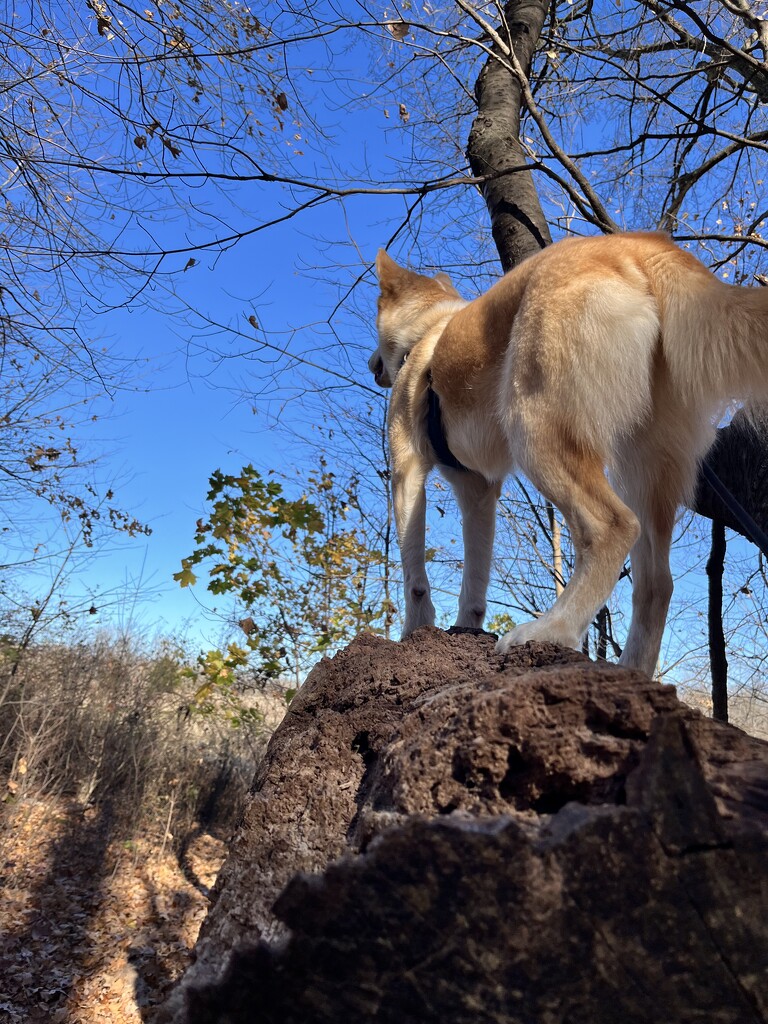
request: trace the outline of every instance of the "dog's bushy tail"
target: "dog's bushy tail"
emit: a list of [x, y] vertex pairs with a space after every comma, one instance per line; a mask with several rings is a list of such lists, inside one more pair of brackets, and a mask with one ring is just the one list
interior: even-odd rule
[[733, 286], [721, 281], [685, 252], [678, 250], [676, 259], [666, 268], [668, 272], [657, 279], [661, 317], [663, 351], [678, 392], [685, 401], [714, 408], [735, 400], [758, 403], [768, 401], [768, 288]]

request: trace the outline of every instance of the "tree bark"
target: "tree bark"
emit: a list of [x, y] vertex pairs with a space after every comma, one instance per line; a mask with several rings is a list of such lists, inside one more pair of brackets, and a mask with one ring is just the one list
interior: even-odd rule
[[[498, 47], [494, 45], [493, 50], [478, 78], [475, 88], [478, 111], [469, 135], [467, 154], [474, 175], [499, 174], [483, 186], [483, 194], [489, 211], [493, 235], [505, 272], [551, 243], [551, 235], [540, 204], [531, 171], [517, 169], [525, 166], [527, 161], [519, 140], [522, 92], [519, 81], [505, 64]], [[523, 70], [528, 76], [532, 58], [549, 6], [548, 0], [511, 0], [504, 5], [506, 25], [499, 28], [499, 35], [511, 44]]]
[[595, 622], [597, 634], [596, 651], [596, 660], [607, 660], [608, 628], [608, 609], [605, 604], [599, 610], [595, 618]]
[[724, 722], [728, 722], [727, 659], [722, 617], [723, 613], [723, 578], [726, 550], [725, 527], [721, 520], [712, 520], [712, 546], [706, 569], [709, 585], [708, 618], [708, 631], [712, 694], [713, 718]]

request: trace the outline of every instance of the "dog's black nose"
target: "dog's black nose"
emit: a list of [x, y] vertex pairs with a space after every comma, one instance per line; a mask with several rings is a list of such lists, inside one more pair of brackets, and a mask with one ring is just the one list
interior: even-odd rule
[[381, 385], [381, 380], [384, 370], [384, 365], [381, 357], [374, 358], [369, 361], [369, 367], [373, 374], [377, 384]]

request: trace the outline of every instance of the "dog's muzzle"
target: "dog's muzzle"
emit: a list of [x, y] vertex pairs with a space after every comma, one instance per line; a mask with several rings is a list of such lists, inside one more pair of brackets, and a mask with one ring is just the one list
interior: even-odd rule
[[381, 357], [377, 350], [370, 358], [368, 362], [368, 366], [373, 375], [377, 385], [384, 388], [388, 388], [392, 386], [392, 382], [387, 372]]

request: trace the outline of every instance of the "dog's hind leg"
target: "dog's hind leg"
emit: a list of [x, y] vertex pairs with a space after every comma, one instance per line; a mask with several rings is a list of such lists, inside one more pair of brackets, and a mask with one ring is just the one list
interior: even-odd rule
[[500, 493], [500, 483], [489, 483], [479, 474], [454, 470], [443, 470], [452, 486], [462, 515], [462, 528], [464, 552], [464, 560], [457, 618], [455, 623], [457, 627], [481, 628], [485, 617], [486, 607], [486, 596], [489, 583], [495, 531], [497, 501]]
[[393, 458], [392, 491], [396, 525], [402, 562], [406, 613], [402, 636], [407, 636], [421, 625], [434, 625], [435, 610], [431, 600], [425, 561], [425, 534], [426, 504], [425, 481], [432, 464], [414, 452], [407, 452]]
[[638, 669], [652, 677], [656, 669], [667, 613], [673, 590], [673, 583], [669, 565], [669, 554], [675, 515], [674, 504], [670, 507], [661, 502], [655, 505], [652, 501], [646, 510], [639, 509], [642, 525], [642, 532], [631, 552], [632, 582], [632, 617], [624, 650], [619, 660], [622, 665]]
[[669, 562], [670, 547], [677, 509], [683, 496], [692, 491], [695, 482], [697, 458], [706, 447], [711, 433], [710, 423], [697, 416], [682, 416], [679, 402], [670, 402], [662, 404], [648, 432], [623, 446], [617, 454], [617, 473], [621, 494], [640, 520], [641, 534], [631, 552], [632, 584], [632, 616], [625, 646], [620, 661], [622, 665], [639, 669], [651, 677], [656, 670], [667, 614], [673, 590], [673, 583]]
[[610, 595], [626, 558], [639, 533], [639, 525], [635, 516], [620, 500], [610, 486], [605, 476], [602, 456], [586, 447], [577, 445], [563, 433], [558, 433], [540, 423], [526, 438], [524, 470], [541, 493], [559, 508], [569, 527], [575, 551], [575, 569], [569, 582], [550, 610], [534, 621], [517, 626], [498, 641], [497, 650], [504, 654], [513, 646], [529, 640], [545, 640], [577, 648], [593, 617]]
[[692, 494], [695, 487], [698, 461], [712, 442], [714, 429], [706, 409], [698, 409], [684, 402], [674, 388], [665, 364], [659, 363], [655, 373], [653, 410], [646, 425], [620, 445], [615, 454], [615, 469], [619, 492], [641, 522], [641, 534], [631, 552], [632, 584], [632, 616], [625, 646], [620, 661], [622, 665], [639, 669], [651, 677], [655, 673], [673, 587], [669, 561], [670, 546], [677, 509], [687, 494]]

